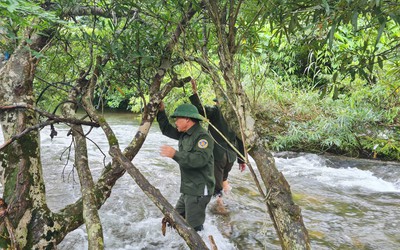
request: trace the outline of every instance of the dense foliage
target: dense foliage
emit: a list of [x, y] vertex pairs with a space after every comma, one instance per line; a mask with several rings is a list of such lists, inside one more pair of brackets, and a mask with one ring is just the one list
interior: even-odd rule
[[[257, 66], [260, 72], [248, 78], [248, 85], [250, 89], [255, 89], [250, 82], [260, 81], [259, 90], [253, 92], [258, 103], [262, 97], [270, 108], [266, 111], [266, 115], [270, 120], [266, 126], [273, 129], [267, 132], [274, 150], [288, 150], [322, 152], [326, 151], [350, 156], [399, 160], [400, 152], [399, 140], [400, 136], [399, 124], [400, 120], [399, 103], [400, 87], [398, 66], [399, 62], [399, 51], [397, 41], [400, 31], [398, 23], [387, 23], [387, 30], [380, 35], [377, 30], [366, 29], [354, 34], [350, 25], [339, 27], [331, 46], [316, 39], [307, 47], [302, 39], [297, 38], [291, 45], [284, 41], [276, 42], [276, 50], [265, 48], [269, 56], [263, 58], [261, 62], [266, 62], [268, 66]], [[268, 85], [262, 85], [266, 80], [270, 81]], [[265, 95], [260, 95], [260, 90], [264, 91]], [[274, 125], [275, 120], [280, 126]]]
[[[316, 32], [313, 26], [289, 36], [276, 36], [277, 31], [266, 26], [257, 30], [255, 36], [244, 38], [243, 55], [240, 59], [240, 77], [249, 96], [252, 107], [259, 110], [258, 122], [265, 128], [265, 136], [270, 140], [270, 146], [274, 151], [289, 150], [321, 153], [328, 152], [356, 157], [376, 158], [388, 160], [400, 160], [400, 107], [400, 98], [399, 43], [400, 29], [397, 21], [385, 22], [385, 30], [364, 27], [355, 33], [353, 24], [346, 24], [336, 28], [334, 36], [330, 37], [329, 28], [324, 32], [320, 25]], [[197, 69], [190, 68], [190, 73], [199, 79], [204, 102], [211, 105], [210, 90], [207, 79]], [[178, 90], [170, 104], [174, 104], [177, 98], [186, 101], [187, 93]], [[361, 24], [371, 24], [370, 17], [360, 16], [358, 20]]]
[[[254, 107], [261, 110], [260, 123], [265, 124], [266, 137], [270, 138], [272, 150], [289, 150], [322, 152], [326, 151], [349, 155], [399, 160], [399, 69], [399, 6], [394, 4], [385, 4], [379, 1], [323, 1], [319, 4], [305, 1], [303, 5], [290, 1], [285, 5], [272, 1], [270, 6], [247, 4], [242, 10], [237, 24], [247, 28], [242, 34], [238, 56], [240, 77]], [[60, 20], [55, 17], [56, 12], [46, 11], [36, 5], [23, 1], [2, 3], [2, 10], [13, 22], [2, 21], [0, 48], [3, 54], [14, 50], [23, 27], [42, 19], [61, 24], [50, 48], [43, 57], [35, 80], [38, 100], [38, 104], [52, 112], [57, 110], [59, 103], [66, 98], [65, 86], [70, 86], [83, 71], [85, 66], [93, 63], [97, 55], [108, 55], [111, 60], [104, 68], [96, 92], [97, 108], [114, 108], [140, 112], [148, 100], [147, 88], [155, 71], [155, 65], [161, 52], [160, 47], [168, 33], [163, 22], [174, 22], [174, 13], [183, 9], [183, 4], [172, 1], [167, 6], [153, 1], [141, 3], [135, 1], [114, 5], [101, 1], [98, 7], [118, 8], [112, 19], [104, 19], [99, 16], [88, 16], [78, 19]], [[202, 33], [204, 19], [196, 19], [174, 55], [176, 64], [165, 80], [171, 79], [176, 75], [189, 75], [197, 79], [205, 103], [210, 103], [213, 96], [210, 77], [196, 63], [182, 64], [183, 55], [201, 55], [203, 39], [207, 39], [210, 45], [214, 44], [215, 37]], [[171, 108], [186, 100], [191, 88], [187, 86], [177, 90], [166, 100]], [[73, 3], [61, 1], [57, 3], [64, 9], [73, 8]], [[119, 17], [117, 13], [131, 13], [131, 18]], [[261, 19], [255, 20], [254, 16], [257, 9]], [[264, 112], [261, 104], [265, 104], [270, 108]], [[210, 59], [216, 58], [214, 54], [209, 54]], [[134, 9], [144, 10], [134, 14]], [[22, 13], [29, 18], [20, 18]]]

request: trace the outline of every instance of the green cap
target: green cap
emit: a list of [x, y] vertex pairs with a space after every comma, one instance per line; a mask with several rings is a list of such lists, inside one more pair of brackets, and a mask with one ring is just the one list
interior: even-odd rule
[[181, 117], [186, 117], [195, 119], [199, 120], [203, 120], [204, 118], [204, 117], [200, 115], [197, 109], [194, 105], [190, 104], [182, 104], [176, 108], [174, 112], [171, 116], [172, 118]]

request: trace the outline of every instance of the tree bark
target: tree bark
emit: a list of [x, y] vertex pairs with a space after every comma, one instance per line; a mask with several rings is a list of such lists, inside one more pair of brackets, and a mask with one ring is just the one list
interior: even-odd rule
[[[39, 131], [36, 129], [11, 143], [4, 151], [1, 159], [4, 169], [4, 198], [8, 206], [8, 212], [11, 223], [15, 233], [15, 237], [17, 241], [16, 249], [27, 249], [42, 248], [47, 246], [51, 246], [55, 247], [54, 233], [61, 225], [52, 220], [52, 214], [46, 205], [44, 180], [43, 180], [40, 156], [40, 146]], [[0, 70], [0, 81], [2, 85], [2, 91], [0, 94], [0, 105], [3, 106], [19, 103], [30, 105], [34, 105], [34, 100], [32, 88], [35, 71], [36, 60], [24, 46], [30, 47], [32, 50], [43, 48], [47, 43], [49, 37], [45, 34], [42, 36], [32, 36], [30, 45], [24, 42], [16, 50], [11, 57]], [[38, 123], [37, 116], [32, 110], [22, 109], [16, 109], [0, 112], [0, 118], [5, 141], [9, 140], [13, 135], [19, 134], [28, 128]], [[0, 241], [6, 244], [7, 240], [2, 237]], [[7, 160], [3, 160], [6, 154]], [[8, 235], [2, 231], [2, 235]], [[50, 236], [46, 240], [46, 235]]]
[[[83, 210], [83, 218], [88, 236], [88, 249], [99, 250], [104, 248], [104, 241], [101, 221], [98, 213], [94, 182], [89, 166], [86, 138], [83, 129], [81, 125], [71, 125], [72, 134], [74, 143], [75, 158], [74, 165], [78, 174], [82, 196]], [[84, 79], [78, 79], [76, 87], [71, 89], [69, 96], [70, 102], [67, 102], [63, 107], [63, 113], [65, 117], [71, 119], [75, 118], [76, 104], [78, 96], [82, 94], [82, 90], [86, 87]]]
[[266, 143], [259, 139], [249, 152], [256, 163], [257, 169], [259, 170], [261, 178], [266, 189], [266, 196], [263, 197], [276, 230], [281, 242], [282, 249], [311, 249], [308, 233], [303, 221], [300, 207], [294, 203], [289, 185], [282, 173], [277, 170], [274, 158], [269, 150], [265, 148]]

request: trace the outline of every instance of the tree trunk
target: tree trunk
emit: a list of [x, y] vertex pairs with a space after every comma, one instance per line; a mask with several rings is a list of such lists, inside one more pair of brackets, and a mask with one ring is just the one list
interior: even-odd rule
[[[273, 156], [266, 146], [267, 144], [258, 133], [259, 128], [256, 125], [256, 112], [249, 107], [246, 94], [243, 89], [238, 78], [239, 74], [234, 70], [237, 63], [234, 58], [240, 42], [236, 42], [236, 30], [235, 25], [240, 6], [231, 1], [226, 5], [222, 7], [215, 1], [206, 1], [206, 7], [215, 27], [218, 44], [219, 66], [226, 84], [225, 96], [230, 106], [223, 107], [224, 115], [235, 124], [232, 128], [235, 128], [236, 133], [241, 136], [246, 146], [250, 148], [249, 153], [255, 161], [267, 193], [264, 198], [270, 215], [281, 243], [282, 249], [310, 249], [308, 233], [303, 222], [300, 208], [294, 204], [289, 185], [283, 175], [277, 170]], [[256, 178], [255, 180], [262, 196], [264, 194]], [[221, 85], [219, 88], [224, 89]]]
[[[45, 190], [40, 157], [40, 143], [39, 132], [37, 129], [12, 142], [2, 153], [1, 158], [4, 169], [4, 198], [8, 206], [8, 213], [12, 226], [15, 230], [15, 237], [17, 240], [17, 249], [31, 249], [49, 246], [55, 247], [55, 242], [53, 237], [54, 233], [60, 225], [51, 218], [51, 213], [47, 207], [45, 199]], [[32, 88], [36, 61], [25, 47], [27, 43], [22, 43], [16, 50], [11, 57], [0, 70], [0, 82], [2, 86], [2, 90], [0, 96], [0, 105], [8, 105], [18, 103], [34, 105], [34, 100]], [[37, 115], [32, 110], [22, 109], [15, 109], [6, 111], [0, 113], [0, 118], [5, 141], [17, 134], [38, 123]], [[42, 48], [47, 42], [47, 37], [33, 37], [30, 47], [33, 49]], [[9, 245], [8, 238], [0, 237], [0, 245]], [[1, 232], [2, 235], [7, 235], [7, 232]], [[4, 156], [8, 160], [3, 160]]]
[[282, 173], [277, 170], [274, 158], [269, 150], [265, 147], [266, 143], [259, 139], [257, 143], [253, 146], [249, 152], [255, 162], [266, 190], [266, 196], [263, 197], [278, 235], [283, 249], [311, 249], [308, 234], [308, 233], [302, 219], [301, 210], [293, 201], [289, 184], [286, 180]]
[[[95, 186], [89, 166], [86, 138], [84, 134], [84, 131], [81, 125], [76, 125], [72, 124], [71, 128], [74, 144], [75, 157], [74, 166], [78, 174], [82, 196], [83, 210], [83, 216], [88, 236], [88, 249], [99, 250], [104, 248], [104, 244], [102, 226], [97, 207], [98, 207], [96, 199]], [[82, 89], [86, 88], [84, 79], [79, 79], [77, 82], [76, 87], [71, 89], [69, 96], [69, 102], [63, 106], [63, 115], [67, 118], [75, 118], [76, 112], [76, 105], [78, 98], [82, 93]]]

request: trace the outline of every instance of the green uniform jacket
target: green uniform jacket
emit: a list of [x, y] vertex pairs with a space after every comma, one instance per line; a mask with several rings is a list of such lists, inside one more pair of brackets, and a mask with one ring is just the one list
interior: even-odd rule
[[[242, 155], [244, 155], [244, 150], [243, 143], [229, 127], [221, 112], [220, 108], [216, 105], [212, 106], [205, 106], [203, 107], [197, 94], [192, 94], [189, 98], [192, 104], [197, 107], [199, 113], [209, 119], [210, 123], [214, 125], [229, 141], [233, 145], [237, 148]], [[214, 155], [215, 159], [222, 159], [224, 154], [228, 154], [227, 155], [228, 162], [234, 162], [237, 157], [239, 163], [244, 163], [244, 161], [238, 157], [236, 152], [232, 149], [222, 136], [211, 126], [209, 126], [208, 129], [216, 142], [214, 146]], [[204, 110], [206, 112], [204, 115]]]
[[[181, 174], [181, 182], [180, 193], [197, 196], [208, 195], [212, 195], [215, 187], [214, 168], [214, 161], [213, 154], [214, 142], [208, 133], [198, 122], [186, 132], [179, 132], [175, 127], [170, 124], [164, 111], [158, 111], [157, 118], [161, 132], [170, 138], [179, 140], [179, 149], [173, 158], [179, 165]], [[208, 189], [208, 193], [204, 192]]]

